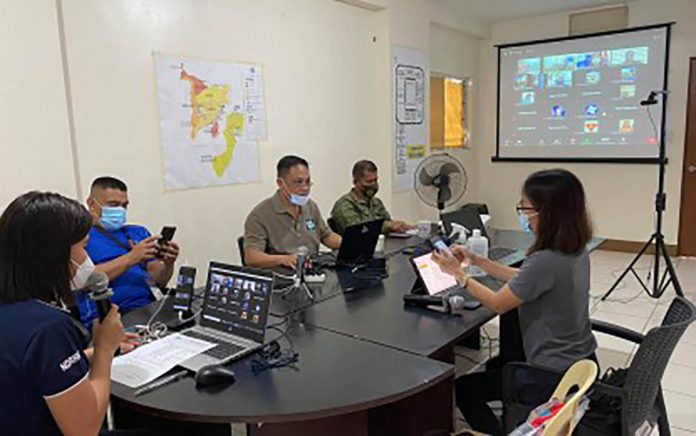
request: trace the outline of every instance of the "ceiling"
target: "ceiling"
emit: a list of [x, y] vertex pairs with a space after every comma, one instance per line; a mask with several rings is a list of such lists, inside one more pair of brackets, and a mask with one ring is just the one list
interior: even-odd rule
[[616, 0], [428, 0], [441, 8], [449, 10], [460, 16], [466, 16], [476, 20], [484, 21], [488, 24], [496, 22], [531, 16], [566, 11], [577, 10], [626, 3], [628, 1]]

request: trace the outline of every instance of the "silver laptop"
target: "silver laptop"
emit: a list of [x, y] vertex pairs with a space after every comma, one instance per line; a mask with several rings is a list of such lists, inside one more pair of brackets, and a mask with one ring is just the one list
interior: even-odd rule
[[216, 346], [183, 362], [180, 366], [195, 371], [207, 365], [223, 363], [238, 359], [253, 352], [263, 345], [267, 326], [273, 280], [273, 274], [269, 272], [211, 262], [209, 268], [207, 282], [199, 325], [183, 331], [184, 335], [217, 344]]

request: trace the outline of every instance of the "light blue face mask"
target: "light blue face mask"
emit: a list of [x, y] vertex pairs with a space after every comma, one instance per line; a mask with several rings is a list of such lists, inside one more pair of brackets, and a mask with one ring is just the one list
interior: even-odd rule
[[309, 199], [309, 195], [305, 195], [305, 196], [292, 193], [284, 180], [282, 180], [282, 182], [287, 190], [289, 194], [289, 200], [291, 204], [298, 206], [304, 206], [308, 203]]
[[304, 196], [296, 194], [290, 193], [290, 203], [297, 206], [304, 206], [308, 203], [309, 199], [309, 195]]
[[534, 232], [533, 231], [531, 225], [531, 223], [527, 214], [522, 211], [518, 211], [518, 219], [520, 228], [525, 232], [530, 233]]
[[110, 207], [106, 206], [102, 208], [102, 212], [100, 220], [100, 224], [105, 230], [110, 231], [114, 231], [119, 229], [123, 227], [126, 223], [127, 216], [126, 215], [126, 209], [123, 207]]

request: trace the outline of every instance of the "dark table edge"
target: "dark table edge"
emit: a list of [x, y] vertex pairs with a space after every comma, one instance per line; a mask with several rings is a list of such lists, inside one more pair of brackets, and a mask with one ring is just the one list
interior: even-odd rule
[[451, 365], [448, 369], [438, 376], [420, 383], [411, 389], [376, 399], [347, 406], [293, 414], [279, 414], [256, 416], [220, 416], [176, 413], [134, 403], [127, 399], [119, 397], [112, 393], [113, 397], [131, 410], [158, 417], [188, 422], [211, 423], [245, 423], [249, 424], [266, 423], [279, 423], [312, 420], [335, 417], [363, 411], [394, 403], [424, 391], [455, 376], [455, 367]]

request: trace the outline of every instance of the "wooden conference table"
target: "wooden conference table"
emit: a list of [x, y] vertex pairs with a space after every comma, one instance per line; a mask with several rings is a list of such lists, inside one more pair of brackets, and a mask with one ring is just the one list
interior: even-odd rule
[[[236, 374], [236, 383], [217, 389], [196, 390], [191, 376], [141, 396], [135, 397], [132, 389], [112, 382], [112, 406], [115, 424], [120, 428], [147, 428], [149, 434], [264, 435], [420, 435], [432, 429], [451, 430], [453, 422], [454, 345], [471, 336], [474, 346], [478, 341], [478, 328], [496, 316], [486, 308], [450, 315], [423, 309], [404, 308], [402, 296], [410, 292], [416, 277], [407, 255], [400, 254], [402, 249], [419, 242], [416, 237], [408, 240], [387, 240], [385, 251], [388, 258], [389, 276], [381, 282], [356, 291], [345, 292], [344, 283], [334, 272], [328, 272], [326, 282], [314, 286], [316, 297], [312, 302], [300, 293], [283, 299], [274, 294], [269, 324], [282, 318], [285, 336], [275, 330], [269, 330], [267, 341], [279, 336], [282, 347], [292, 347], [300, 356], [295, 366], [252, 373], [248, 358], [229, 364]], [[516, 316], [511, 320], [501, 322], [500, 353], [506, 361], [517, 358], [521, 349]], [[525, 248], [531, 243], [530, 236], [519, 231], [492, 231], [494, 242], [510, 247]], [[154, 304], [124, 315], [125, 326], [146, 323], [156, 308]], [[164, 319], [173, 311], [166, 303], [160, 315]], [[485, 283], [497, 289], [502, 284], [486, 277]], [[595, 240], [590, 249], [595, 248], [602, 240]]]

